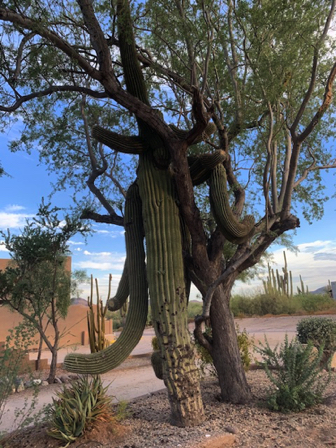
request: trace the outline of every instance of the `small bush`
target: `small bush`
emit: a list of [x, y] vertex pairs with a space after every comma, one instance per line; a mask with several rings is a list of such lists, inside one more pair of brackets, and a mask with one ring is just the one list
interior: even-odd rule
[[273, 351], [265, 338], [265, 346], [257, 347], [256, 351], [262, 355], [263, 360], [262, 364], [269, 379], [274, 386], [269, 394], [267, 402], [269, 408], [274, 411], [287, 412], [291, 411], [298, 412], [321, 402], [323, 392], [330, 378], [323, 379], [320, 365], [323, 354], [323, 346], [316, 352], [312, 343], [310, 341], [305, 347], [296, 340], [289, 342], [286, 334], [284, 345], [282, 343], [279, 349], [277, 345]]
[[311, 317], [302, 319], [297, 325], [297, 333], [298, 339], [301, 343], [305, 344], [311, 341], [314, 346], [318, 348], [323, 345], [325, 351], [334, 352], [336, 351], [336, 321], [329, 318], [315, 317]]
[[155, 336], [154, 336], [151, 341], [152, 348], [154, 351], [158, 351], [160, 349], [159, 346], [158, 338]]
[[[254, 339], [250, 337], [245, 329], [241, 332], [238, 325], [236, 325], [236, 329], [238, 345], [240, 353], [242, 363], [245, 371], [249, 370], [252, 358], [251, 357], [251, 352], [253, 351], [254, 343]], [[211, 355], [207, 349], [200, 345], [198, 341], [195, 341], [195, 345], [197, 354], [200, 360], [200, 370], [203, 376], [207, 372], [211, 375], [217, 377], [216, 369], [213, 363], [213, 360]], [[205, 332], [208, 338], [211, 338], [212, 334], [211, 328], [207, 327]]]
[[291, 297], [287, 297], [286, 295], [279, 295], [259, 294], [253, 297], [241, 296], [233, 296], [230, 305], [231, 310], [235, 317], [246, 316], [261, 316], [269, 314], [276, 315], [282, 314], [309, 313], [336, 309], [336, 302], [326, 294], [302, 294]]
[[328, 310], [335, 307], [335, 300], [330, 297], [329, 295], [325, 294], [303, 294], [296, 297], [301, 301], [303, 310], [308, 311], [306, 312], [312, 313], [320, 311]]
[[93, 425], [98, 421], [107, 421], [112, 420], [111, 397], [106, 396], [107, 388], [103, 387], [101, 380], [99, 376], [94, 376], [90, 380], [88, 376], [83, 376], [77, 380], [69, 387], [65, 387], [56, 394], [57, 398], [53, 398], [53, 402], [48, 411], [48, 416], [51, 422], [51, 426], [47, 434], [68, 444], [74, 441], [84, 433], [86, 429]]

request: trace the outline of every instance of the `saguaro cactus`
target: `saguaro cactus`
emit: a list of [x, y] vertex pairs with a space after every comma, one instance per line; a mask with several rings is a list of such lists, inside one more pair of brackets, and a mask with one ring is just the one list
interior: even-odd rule
[[[163, 379], [168, 390], [173, 423], [182, 426], [196, 425], [204, 420], [204, 411], [200, 391], [198, 370], [195, 365], [194, 354], [187, 326], [188, 280], [182, 255], [190, 250], [189, 232], [181, 217], [174, 176], [170, 168], [170, 154], [159, 134], [145, 122], [137, 118], [139, 136], [125, 137], [99, 126], [93, 127], [93, 137], [116, 151], [139, 155], [136, 183], [131, 186], [127, 194], [125, 213], [126, 247], [127, 259], [116, 297], [108, 301], [108, 307], [113, 310], [121, 308], [127, 299], [129, 291], [130, 305], [125, 326], [116, 343], [101, 352], [90, 355], [68, 355], [65, 360], [66, 368], [77, 372], [102, 373], [113, 368], [125, 358], [139, 339], [146, 321], [147, 305], [146, 277], [149, 288], [153, 323], [160, 347], [158, 355], [161, 359]], [[215, 215], [224, 234], [231, 241], [243, 243], [254, 233], [254, 221], [248, 217], [240, 224], [230, 209], [226, 184], [222, 186], [225, 155], [221, 150], [214, 153], [193, 157], [189, 161], [190, 173], [194, 186], [209, 180], [211, 199]], [[136, 52], [128, 0], [117, 0], [117, 6], [119, 46], [127, 91], [149, 106], [148, 94]], [[189, 133], [170, 125], [177, 138], [184, 139]], [[195, 143], [214, 131], [214, 124], [208, 124], [202, 136]], [[145, 266], [142, 238], [146, 236], [147, 266]]]
[[148, 310], [148, 297], [145, 262], [145, 255], [143, 243], [143, 234], [141, 208], [141, 201], [138, 192], [138, 187], [136, 183], [132, 184], [127, 193], [125, 209], [125, 229], [126, 249], [129, 255], [128, 259], [130, 304], [125, 327], [121, 334], [115, 343], [105, 349], [91, 355], [77, 354], [71, 354], [67, 355], [64, 361], [64, 366], [67, 370], [79, 373], [100, 374], [109, 371], [116, 367], [124, 361], [139, 341], [142, 335], [146, 322]]

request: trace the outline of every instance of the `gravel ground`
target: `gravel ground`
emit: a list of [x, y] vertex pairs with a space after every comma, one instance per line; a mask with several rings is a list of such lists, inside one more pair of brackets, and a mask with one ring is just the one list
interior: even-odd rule
[[219, 402], [217, 398], [219, 393], [219, 388], [215, 380], [209, 379], [203, 382], [202, 389], [203, 398], [207, 417], [205, 422], [200, 426], [186, 429], [169, 426], [169, 408], [166, 392], [158, 392], [147, 398], [130, 403], [129, 410], [132, 414], [132, 418], [123, 422], [132, 428], [132, 440], [128, 439], [126, 444], [117, 445], [118, 448], [150, 448], [159, 447], [174, 448], [178, 447], [189, 448], [194, 448], [205, 441], [211, 442], [211, 439], [225, 432], [235, 434], [236, 442], [234, 446], [247, 448], [266, 447], [294, 447], [298, 448], [336, 446], [336, 430], [335, 426], [336, 408], [336, 378], [334, 373], [325, 395], [324, 403], [304, 412], [284, 414], [269, 411], [265, 405], [265, 396], [270, 384], [264, 372], [260, 370], [248, 372], [247, 377], [253, 393], [253, 401], [247, 405], [233, 405]]
[[[247, 376], [253, 395], [253, 400], [248, 405], [234, 405], [218, 402], [219, 388], [215, 379], [208, 378], [202, 382], [202, 392], [206, 413], [206, 421], [200, 426], [193, 428], [179, 428], [171, 426], [169, 422], [169, 406], [166, 392], [162, 391], [138, 398], [128, 404], [128, 416], [114, 432], [110, 424], [105, 424], [91, 432], [87, 432], [83, 438], [77, 440], [71, 447], [92, 448], [153, 448], [157, 447], [172, 448], [180, 447], [185, 448], [223, 448], [230, 445], [223, 443], [218, 444], [218, 437], [225, 434], [231, 434], [231, 438], [235, 438], [234, 446], [248, 448], [271, 447], [316, 448], [336, 445], [336, 374], [332, 373], [332, 378], [325, 392], [325, 398], [322, 404], [297, 414], [292, 413], [284, 414], [272, 412], [267, 409], [265, 403], [266, 394], [270, 384], [264, 372], [260, 370], [249, 371]], [[53, 448], [63, 446], [58, 441], [48, 438], [45, 434], [45, 426], [30, 428], [12, 435], [6, 442], [2, 442], [4, 448]]]

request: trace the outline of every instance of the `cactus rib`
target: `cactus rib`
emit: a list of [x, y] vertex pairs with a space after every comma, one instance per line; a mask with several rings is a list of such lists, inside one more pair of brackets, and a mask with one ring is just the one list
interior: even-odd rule
[[223, 235], [231, 242], [235, 244], [241, 244], [247, 241], [254, 234], [254, 217], [249, 215], [244, 218], [242, 222], [239, 222], [231, 209], [229, 202], [227, 188], [227, 182], [225, 169], [221, 163], [214, 168], [211, 174], [209, 183], [210, 187], [210, 200], [214, 217], [219, 228]]
[[129, 255], [128, 260], [128, 265], [130, 277], [130, 305], [124, 330], [114, 344], [99, 352], [88, 355], [82, 354], [71, 354], [67, 355], [64, 361], [64, 366], [66, 370], [78, 373], [97, 374], [101, 374], [113, 369], [123, 362], [140, 340], [146, 323], [148, 308], [148, 296], [145, 263], [145, 255], [143, 241], [143, 234], [141, 210], [141, 201], [138, 192], [137, 184], [133, 183], [130, 187], [127, 193], [125, 211], [126, 249]]

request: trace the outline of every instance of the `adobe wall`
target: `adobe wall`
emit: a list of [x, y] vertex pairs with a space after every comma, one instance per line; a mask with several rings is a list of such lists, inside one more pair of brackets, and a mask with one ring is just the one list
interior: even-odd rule
[[[60, 346], [65, 346], [77, 344], [88, 344], [87, 325], [87, 313], [88, 307], [81, 305], [71, 305], [69, 308], [67, 318], [59, 320], [59, 328], [62, 335]], [[5, 341], [9, 330], [14, 328], [23, 320], [19, 313], [12, 311], [6, 307], [2, 306], [0, 308], [0, 341]], [[113, 334], [112, 324], [112, 320], [107, 320], [105, 330], [106, 334]], [[53, 333], [52, 326], [47, 332], [47, 337], [52, 337]], [[38, 348], [38, 342], [30, 348]]]

